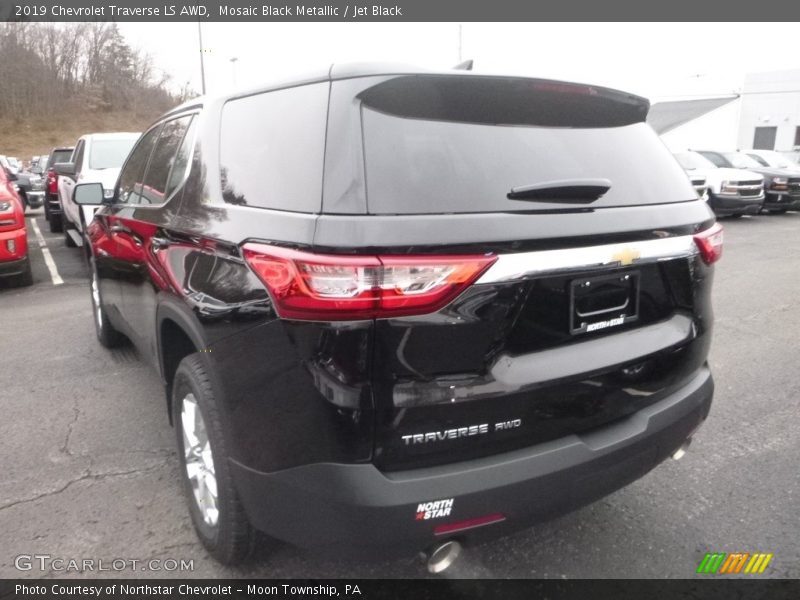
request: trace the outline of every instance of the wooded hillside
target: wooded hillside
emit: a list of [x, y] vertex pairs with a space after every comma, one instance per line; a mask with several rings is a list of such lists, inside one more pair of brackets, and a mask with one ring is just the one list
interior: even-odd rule
[[130, 47], [114, 23], [63, 23], [0, 23], [0, 153], [24, 158], [48, 152], [53, 145], [72, 144], [83, 133], [106, 131], [139, 131], [164, 111], [182, 101], [188, 92], [176, 95], [168, 91], [168, 77], [156, 75], [152, 59], [147, 53]]

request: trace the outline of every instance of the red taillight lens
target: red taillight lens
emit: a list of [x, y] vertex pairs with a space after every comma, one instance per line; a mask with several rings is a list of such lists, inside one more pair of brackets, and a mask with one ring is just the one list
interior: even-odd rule
[[459, 532], [478, 527], [501, 522], [505, 520], [505, 515], [498, 513], [463, 521], [439, 525], [434, 528], [434, 535], [444, 535]]
[[356, 256], [321, 255], [262, 244], [247, 244], [242, 248], [245, 259], [270, 291], [278, 313], [282, 318], [308, 320], [351, 320], [415, 315], [434, 312], [443, 307], [480, 276], [497, 258], [493, 256]]
[[723, 249], [723, 226], [716, 222], [713, 226], [702, 232], [695, 235], [694, 240], [700, 251], [701, 257], [706, 264], [710, 265], [716, 262], [721, 258]]
[[47, 175], [47, 184], [48, 192], [52, 194], [57, 193], [57, 174], [53, 169], [49, 169]]

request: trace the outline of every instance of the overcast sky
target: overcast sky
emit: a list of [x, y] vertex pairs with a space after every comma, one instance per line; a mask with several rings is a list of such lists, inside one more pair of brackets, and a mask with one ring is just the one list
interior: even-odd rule
[[[800, 53], [797, 49], [797, 25], [792, 23], [679, 23], [631, 24], [587, 23], [544, 23], [482, 24], [466, 23], [461, 26], [462, 59], [475, 59], [475, 71], [555, 78], [617, 87], [655, 100], [681, 96], [723, 94], [738, 90], [747, 72], [800, 68]], [[202, 23], [207, 91], [213, 94], [256, 85], [274, 78], [324, 67], [333, 62], [374, 61], [406, 62], [433, 68], [447, 68], [459, 61], [459, 24], [376, 23]], [[132, 44], [151, 52], [157, 67], [171, 75], [175, 89], [187, 82], [197, 91], [201, 91], [197, 24], [129, 23], [119, 26]]]

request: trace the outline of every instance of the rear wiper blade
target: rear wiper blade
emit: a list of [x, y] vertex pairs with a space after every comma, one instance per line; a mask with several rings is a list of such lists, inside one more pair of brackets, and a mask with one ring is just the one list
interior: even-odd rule
[[590, 203], [598, 199], [608, 192], [612, 184], [610, 180], [601, 178], [593, 179], [572, 179], [543, 182], [531, 185], [515, 187], [508, 192], [507, 198], [513, 200], [538, 201], [545, 201], [563, 203]]

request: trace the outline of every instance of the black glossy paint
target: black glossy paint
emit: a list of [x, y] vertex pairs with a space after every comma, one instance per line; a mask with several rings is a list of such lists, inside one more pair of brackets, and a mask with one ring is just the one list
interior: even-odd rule
[[[574, 278], [598, 274], [593, 271], [489, 285], [475, 285], [438, 313], [416, 317], [343, 322], [302, 322], [279, 319], [266, 290], [241, 257], [240, 248], [247, 240], [274, 243], [313, 251], [347, 254], [509, 253], [691, 235], [714, 222], [706, 203], [697, 199], [682, 173], [675, 189], [688, 189], [687, 197], [665, 197], [661, 203], [605, 208], [448, 215], [367, 215], [357, 94], [365, 88], [364, 77], [338, 80], [329, 103], [321, 214], [256, 208], [223, 195], [219, 159], [220, 114], [230, 98], [183, 106], [163, 118], [195, 113], [197, 131], [191, 165], [181, 187], [161, 205], [137, 205], [116, 201], [100, 209], [89, 231], [108, 317], [161, 372], [167, 389], [177, 361], [188, 352], [201, 352], [224, 410], [232, 460], [247, 472], [270, 473], [317, 463], [372, 464], [385, 472], [441, 465], [508, 452], [612, 423], [668, 397], [703, 369], [710, 341], [712, 270], [695, 257], [642, 267], [639, 320], [614, 330], [576, 336], [569, 333], [565, 293]], [[566, 376], [509, 381], [497, 376], [529, 360], [546, 359], [570, 348], [608, 358], [589, 372], [578, 365]], [[402, 436], [484, 424], [493, 429], [485, 436], [412, 446]], [[621, 363], [612, 352], [629, 333], [650, 326], [641, 340], [641, 354]], [[658, 346], [662, 331], [677, 319], [686, 329], [686, 335], [670, 347]], [[495, 423], [520, 420], [519, 427], [494, 432]], [[387, 81], [392, 75], [371, 74], [370, 81]], [[324, 76], [303, 83], [328, 81]]]

